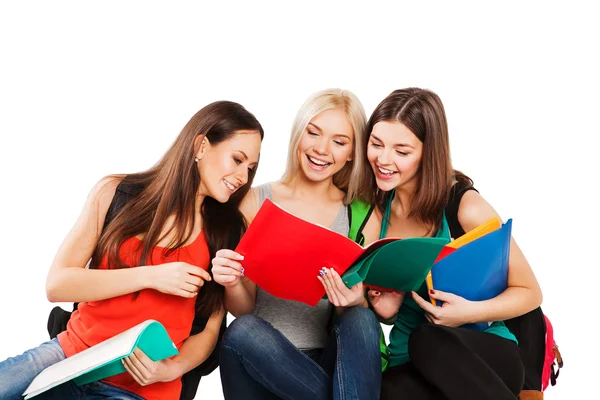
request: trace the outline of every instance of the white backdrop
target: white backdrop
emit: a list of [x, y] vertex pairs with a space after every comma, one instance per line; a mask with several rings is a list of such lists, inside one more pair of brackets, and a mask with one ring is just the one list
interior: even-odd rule
[[[570, 1], [568, 6], [503, 2], [503, 6], [450, 2], [413, 5], [394, 4], [285, 2], [269, 5], [229, 4], [204, 6], [151, 2], [104, 2], [94, 4], [60, 1], [52, 2], [3, 2], [0, 6], [0, 169], [2, 179], [0, 213], [0, 299], [1, 321], [0, 360], [46, 341], [46, 318], [52, 306], [45, 297], [45, 276], [58, 247], [76, 219], [91, 187], [104, 175], [139, 171], [150, 167], [164, 152], [190, 117], [203, 106], [220, 98], [240, 102], [258, 117], [266, 132], [256, 184], [276, 179], [282, 174], [292, 118], [306, 97], [315, 91], [330, 87], [344, 87], [359, 95], [368, 114], [393, 89], [416, 85], [437, 91], [445, 104], [449, 122], [454, 166], [471, 176], [482, 194], [505, 219], [513, 217], [513, 233], [529, 260], [544, 290], [544, 309], [555, 325], [556, 338], [567, 361], [557, 386], [546, 392], [547, 400], [573, 398], [590, 393], [598, 358], [597, 341], [589, 327], [597, 313], [591, 308], [596, 296], [599, 261], [594, 249], [599, 221], [592, 191], [598, 181], [597, 122], [600, 65], [597, 60], [599, 28], [590, 8]], [[219, 376], [217, 372], [202, 380], [197, 398], [222, 399]]]

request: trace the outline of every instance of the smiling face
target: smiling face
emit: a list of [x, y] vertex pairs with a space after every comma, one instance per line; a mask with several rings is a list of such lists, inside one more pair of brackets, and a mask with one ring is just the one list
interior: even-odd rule
[[204, 137], [196, 156], [199, 160], [197, 164], [201, 179], [199, 193], [213, 198], [222, 203], [227, 202], [232, 194], [248, 182], [249, 172], [257, 166], [261, 144], [261, 138], [259, 133], [255, 131], [239, 131], [228, 139], [213, 145]]
[[317, 182], [332, 178], [334, 174], [338, 172], [352, 159], [354, 138], [354, 130], [345, 112], [341, 109], [331, 109], [322, 112], [313, 118], [308, 124], [298, 144], [297, 154], [301, 169], [304, 174], [309, 180]]
[[367, 153], [367, 157], [375, 175], [378, 188], [383, 191], [388, 191], [398, 188], [413, 190], [418, 172], [422, 156], [423, 144], [403, 123], [395, 121], [382, 121], [375, 124], [369, 138]]

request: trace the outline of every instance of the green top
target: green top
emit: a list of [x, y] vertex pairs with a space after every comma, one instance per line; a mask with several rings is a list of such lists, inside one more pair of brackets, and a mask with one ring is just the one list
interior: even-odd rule
[[[425, 317], [424, 310], [413, 300], [412, 296], [406, 295], [390, 334], [390, 342], [388, 348], [390, 354], [389, 365], [391, 367], [404, 364], [410, 361], [410, 357], [408, 351], [408, 343], [409, 337], [413, 329], [422, 324], [429, 323]], [[502, 321], [493, 322], [485, 332], [495, 334], [512, 341], [517, 342], [516, 338], [508, 329]], [[380, 239], [384, 238], [387, 232], [389, 219], [391, 214], [391, 204], [394, 197], [393, 191], [387, 204], [380, 232]], [[442, 218], [442, 225], [434, 237], [447, 238], [449, 241], [451, 236], [444, 211]], [[417, 292], [422, 298], [426, 299], [429, 297], [427, 287], [424, 281]]]

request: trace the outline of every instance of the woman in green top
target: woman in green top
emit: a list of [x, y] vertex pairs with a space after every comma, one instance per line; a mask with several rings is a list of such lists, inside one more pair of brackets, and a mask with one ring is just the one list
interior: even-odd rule
[[[390, 336], [390, 367], [383, 375], [381, 399], [397, 398], [422, 399], [515, 399], [523, 384], [524, 371], [515, 338], [502, 322], [495, 322], [484, 332], [458, 328], [468, 323], [504, 320], [522, 315], [538, 307], [543, 299], [540, 288], [528, 263], [515, 241], [511, 239], [508, 279], [508, 288], [495, 298], [485, 301], [473, 302], [453, 294], [436, 291], [428, 292], [424, 283], [417, 293], [385, 293], [369, 291], [369, 302], [382, 319], [396, 318]], [[473, 187], [470, 179], [451, 167], [447, 125], [443, 106], [438, 96], [429, 90], [412, 88], [394, 91], [377, 106], [369, 121], [366, 157], [374, 173], [371, 185], [372, 202], [378, 207], [363, 231], [367, 242], [386, 237], [450, 237], [450, 230], [455, 235], [471, 230], [498, 215]], [[434, 307], [427, 297], [444, 302], [442, 307]]]

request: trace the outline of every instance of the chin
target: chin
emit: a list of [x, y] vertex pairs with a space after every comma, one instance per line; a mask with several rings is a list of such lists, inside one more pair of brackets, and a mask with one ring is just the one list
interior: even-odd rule
[[376, 179], [376, 183], [378, 188], [382, 191], [386, 192], [390, 191], [394, 189], [398, 186], [398, 182], [382, 181], [378, 179]]
[[224, 193], [212, 192], [209, 196], [220, 203], [224, 203], [228, 202], [231, 196], [231, 194], [229, 193]]
[[320, 173], [311, 169], [309, 166], [302, 165], [301, 168], [302, 172], [308, 180], [315, 182], [320, 182], [327, 179], [332, 175], [328, 173], [330, 171], [323, 171], [323, 173]]

